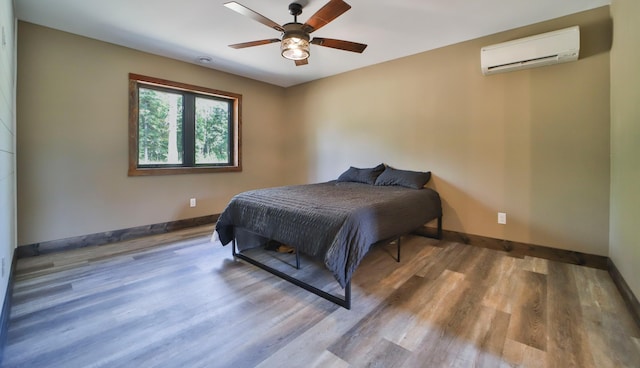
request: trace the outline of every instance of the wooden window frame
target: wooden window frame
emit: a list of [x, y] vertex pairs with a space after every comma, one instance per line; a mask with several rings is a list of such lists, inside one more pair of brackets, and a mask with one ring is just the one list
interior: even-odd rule
[[[241, 133], [242, 119], [241, 115], [242, 95], [234, 93], [198, 86], [151, 77], [130, 73], [129, 78], [129, 162], [128, 176], [137, 176], [168, 175], [204, 173], [229, 172], [242, 171], [241, 158]], [[139, 167], [138, 162], [138, 146], [139, 142], [138, 127], [139, 109], [138, 100], [138, 89], [140, 85], [185, 92], [226, 99], [230, 101], [232, 106], [232, 130], [230, 134], [231, 148], [231, 165], [207, 165], [185, 166], [155, 167]]]

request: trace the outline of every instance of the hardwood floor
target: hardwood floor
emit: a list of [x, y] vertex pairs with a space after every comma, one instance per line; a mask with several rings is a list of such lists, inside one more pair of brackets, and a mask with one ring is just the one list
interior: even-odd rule
[[[606, 271], [532, 258], [515, 258], [499, 251], [414, 236], [403, 237], [402, 263], [395, 262], [395, 245], [374, 247], [358, 269], [352, 281], [353, 302], [351, 311], [341, 308], [249, 264], [232, 258], [230, 249], [210, 243], [211, 225], [114, 244], [91, 247], [18, 260], [8, 340], [2, 365], [6, 367], [419, 367], [640, 367], [640, 333]], [[328, 288], [335, 287], [324, 274], [305, 263], [300, 273]], [[280, 255], [266, 254], [287, 267], [288, 261]]]

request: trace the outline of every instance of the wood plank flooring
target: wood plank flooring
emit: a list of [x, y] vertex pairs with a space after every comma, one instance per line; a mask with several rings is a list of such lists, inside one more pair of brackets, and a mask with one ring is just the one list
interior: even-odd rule
[[[2, 367], [438, 367], [640, 367], [640, 333], [606, 271], [526, 257], [517, 259], [499, 251], [414, 236], [403, 237], [402, 263], [395, 262], [395, 245], [376, 246], [367, 256], [352, 279], [353, 305], [348, 311], [251, 265], [232, 258], [230, 249], [210, 243], [211, 225], [108, 245], [103, 245], [18, 260], [8, 338]], [[304, 260], [302, 270], [296, 272], [326, 288], [336, 288], [323, 273]], [[290, 268], [288, 259], [267, 252], [265, 256]]]

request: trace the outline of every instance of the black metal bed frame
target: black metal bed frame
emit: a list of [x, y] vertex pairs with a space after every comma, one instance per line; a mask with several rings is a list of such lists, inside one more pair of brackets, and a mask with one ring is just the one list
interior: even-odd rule
[[[232, 239], [232, 253], [233, 257], [241, 259], [270, 273], [296, 285], [310, 292], [334, 303], [349, 310], [351, 309], [351, 279], [347, 282], [344, 288], [345, 294], [343, 299], [333, 294], [327, 292], [274, 268], [269, 266], [243, 254], [236, 249], [236, 238]], [[397, 241], [397, 252], [396, 261], [400, 263], [401, 238], [405, 234], [395, 237], [380, 241], [374, 244], [390, 243], [395, 240]], [[437, 239], [442, 239], [442, 216], [437, 217]], [[299, 253], [296, 248], [295, 254], [296, 262], [296, 269], [300, 269], [300, 262]]]

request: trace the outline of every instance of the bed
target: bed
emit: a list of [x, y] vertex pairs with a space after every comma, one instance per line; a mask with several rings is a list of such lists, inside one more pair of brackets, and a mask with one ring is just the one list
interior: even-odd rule
[[[398, 239], [398, 258], [400, 246], [399, 238], [437, 219], [437, 237], [441, 236], [442, 207], [439, 195], [435, 190], [423, 187], [430, 177], [430, 172], [424, 173], [398, 170], [382, 165], [369, 169], [350, 168], [336, 180], [328, 182], [261, 189], [244, 192], [234, 196], [217, 221], [213, 238], [226, 245], [231, 243], [233, 255], [251, 263], [349, 309], [351, 304], [350, 281], [355, 270], [373, 244]], [[344, 298], [339, 298], [273, 269], [243, 254], [244, 250], [264, 244], [268, 241], [275, 241], [294, 247], [297, 263], [299, 254], [320, 258], [344, 290]], [[238, 239], [247, 239], [246, 234], [250, 234], [254, 240], [244, 243]]]

